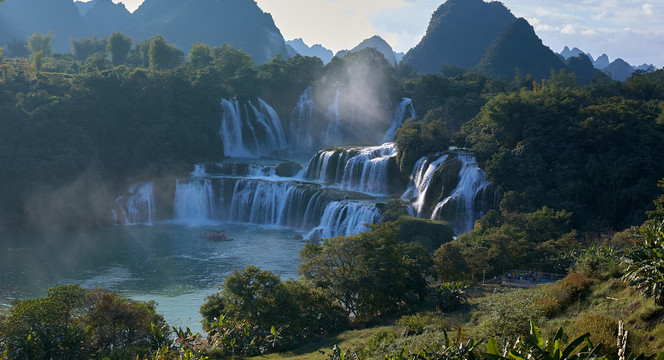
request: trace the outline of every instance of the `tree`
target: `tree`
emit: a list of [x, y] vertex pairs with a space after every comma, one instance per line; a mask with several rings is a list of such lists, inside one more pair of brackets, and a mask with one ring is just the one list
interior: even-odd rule
[[50, 33], [42, 35], [38, 31], [29, 37], [27, 47], [33, 54], [39, 51], [42, 51], [44, 56], [52, 56], [52, 47], [54, 43], [55, 39], [54, 35]]
[[427, 288], [426, 277], [430, 268], [431, 260], [422, 246], [417, 243], [402, 243], [395, 237], [394, 223], [375, 224], [370, 232], [352, 236], [327, 239], [320, 245], [306, 244], [300, 255], [304, 262], [300, 267], [299, 272], [303, 277], [328, 294], [345, 308], [348, 316], [358, 321], [365, 321], [384, 316], [409, 307], [422, 300]]
[[165, 38], [160, 35], [156, 35], [151, 41], [148, 52], [149, 58], [149, 67], [152, 69], [161, 70], [170, 69], [178, 66], [184, 61], [184, 53], [173, 45], [168, 45]]
[[634, 245], [626, 251], [622, 262], [626, 267], [623, 279], [647, 296], [652, 297], [658, 305], [664, 305], [664, 222], [658, 222], [651, 220], [639, 229], [638, 235], [635, 239]]
[[109, 38], [107, 47], [107, 51], [111, 54], [111, 60], [113, 65], [117, 66], [125, 63], [130, 50], [132, 42], [131, 38], [122, 34], [117, 32], [113, 32]]
[[194, 43], [189, 53], [189, 62], [193, 65], [198, 68], [203, 67], [210, 65], [213, 59], [212, 56], [212, 51], [209, 45], [201, 43]]
[[108, 40], [104, 38], [98, 40], [95, 35], [93, 38], [84, 38], [79, 40], [71, 39], [72, 45], [72, 54], [77, 60], [84, 61], [94, 54], [101, 53], [105, 54], [107, 46]]
[[15, 58], [20, 57], [26, 58], [30, 56], [30, 52], [27, 47], [27, 43], [24, 40], [14, 39], [6, 43], [6, 50], [9, 50], [10, 56]]

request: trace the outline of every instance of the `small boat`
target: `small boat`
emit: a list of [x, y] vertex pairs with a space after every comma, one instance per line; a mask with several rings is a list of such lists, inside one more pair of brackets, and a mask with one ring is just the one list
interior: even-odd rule
[[225, 230], [205, 230], [204, 232], [198, 235], [199, 237], [216, 241], [231, 241], [235, 239], [229, 238]]

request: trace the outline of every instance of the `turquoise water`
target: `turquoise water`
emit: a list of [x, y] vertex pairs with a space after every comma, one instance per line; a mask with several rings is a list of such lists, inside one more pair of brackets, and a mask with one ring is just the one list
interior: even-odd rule
[[[199, 308], [204, 302], [205, 297], [217, 291], [228, 274], [252, 264], [281, 275], [284, 280], [290, 277], [296, 278], [300, 251], [306, 242], [297, 238], [300, 233], [291, 229], [273, 228], [234, 224], [212, 224], [193, 226], [166, 223], [157, 225], [122, 226], [65, 234], [34, 236], [0, 241], [0, 306], [8, 307], [12, 300], [43, 296], [49, 287], [77, 283], [86, 288], [102, 287], [136, 300], [155, 300], [158, 304], [157, 309], [172, 327], [189, 327], [196, 331], [201, 331]], [[198, 236], [206, 230], [225, 230], [233, 241], [215, 241]]]

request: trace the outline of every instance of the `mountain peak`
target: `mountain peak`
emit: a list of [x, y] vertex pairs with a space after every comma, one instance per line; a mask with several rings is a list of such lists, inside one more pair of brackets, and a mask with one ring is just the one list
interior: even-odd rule
[[396, 56], [391, 46], [383, 39], [377, 35], [376, 35], [364, 40], [354, 48], [350, 50], [350, 52], [357, 51], [367, 48], [374, 48], [383, 54], [388, 62], [392, 65], [397, 65], [397, 61]]
[[488, 3], [481, 0], [448, 0], [433, 13], [426, 33], [421, 42], [408, 52], [404, 57], [403, 61], [414, 67], [421, 73], [438, 73], [442, 66], [448, 64], [465, 68], [472, 68], [476, 66], [487, 49], [502, 30], [516, 18], [509, 11], [501, 2], [492, 2]]
[[531, 74], [536, 81], [549, 77], [552, 69], [556, 71], [565, 67], [556, 54], [542, 43], [541, 39], [536, 35], [532, 26], [524, 18], [518, 18], [506, 27], [490, 46], [477, 67], [490, 75], [511, 78], [515, 76], [517, 68], [524, 74]]

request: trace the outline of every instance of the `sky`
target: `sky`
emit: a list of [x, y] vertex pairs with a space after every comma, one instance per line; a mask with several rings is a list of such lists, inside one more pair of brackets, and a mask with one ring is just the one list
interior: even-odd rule
[[[611, 61], [619, 57], [633, 65], [652, 64], [659, 68], [664, 67], [664, 0], [502, 0], [515, 16], [526, 18], [546, 45], [556, 52], [561, 52], [564, 46], [577, 47], [596, 58], [605, 52]], [[265, 12], [270, 13], [285, 39], [302, 38], [307, 45], [321, 44], [334, 51], [353, 48], [363, 40], [374, 35], [382, 36], [397, 52], [406, 52], [418, 43], [426, 31], [431, 15], [445, 0], [255, 0]], [[112, 0], [116, 2], [123, 1], [130, 11], [135, 10], [143, 0]]]

